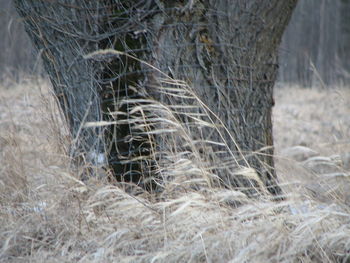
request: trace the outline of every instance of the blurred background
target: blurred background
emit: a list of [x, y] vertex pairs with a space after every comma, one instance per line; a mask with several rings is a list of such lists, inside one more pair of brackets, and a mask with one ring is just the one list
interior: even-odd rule
[[279, 77], [280, 81], [284, 82], [300, 84], [301, 86], [326, 85], [333, 85], [346, 84], [350, 79], [350, 0], [299, 0], [299, 4], [285, 33], [282, 44], [280, 48], [280, 72]]
[[[300, 0], [298, 6], [286, 31], [280, 49], [280, 67], [279, 78], [280, 82], [299, 85], [304, 87], [319, 86], [346, 85], [350, 80], [350, 0]], [[42, 72], [38, 56], [34, 54], [31, 44], [13, 7], [11, 1], [7, 0], [0, 0], [0, 33], [1, 37], [0, 46], [0, 77], [5, 78], [17, 79], [24, 73]]]

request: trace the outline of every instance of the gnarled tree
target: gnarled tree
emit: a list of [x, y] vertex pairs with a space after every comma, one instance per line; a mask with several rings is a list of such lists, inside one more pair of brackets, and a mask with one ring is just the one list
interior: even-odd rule
[[[201, 101], [205, 103], [221, 121], [218, 126], [224, 125], [231, 133], [221, 133], [220, 138], [204, 128], [200, 137], [213, 141], [224, 140], [240, 162], [248, 162], [250, 166], [257, 170], [260, 178], [271, 193], [280, 194], [274, 170], [271, 112], [274, 103], [273, 96], [273, 88], [278, 67], [277, 51], [284, 30], [296, 5], [297, 0], [193, 0], [186, 1], [154, 0], [102, 0], [98, 1], [80, 0], [15, 0], [16, 6], [25, 23], [27, 31], [38, 50], [42, 53], [43, 61], [74, 137], [78, 139], [74, 152], [90, 153], [92, 159], [105, 149], [111, 133], [115, 135], [113, 145], [108, 151], [108, 158], [116, 173], [121, 179], [128, 175], [128, 179], [140, 183], [142, 171], [140, 162], [124, 165], [121, 159], [132, 158], [146, 151], [151, 145], [141, 141], [126, 139], [132, 132], [132, 122], [122, 122], [105, 134], [97, 128], [83, 128], [82, 123], [107, 119], [109, 114], [102, 114], [111, 111], [123, 112], [127, 121], [128, 111], [127, 103], [116, 109], [116, 99], [141, 96], [134, 91], [144, 89], [148, 96], [159, 102], [170, 103], [164, 94], [153, 88], [160, 85], [159, 80], [165, 74], [175, 79], [186, 81]], [[104, 62], [83, 58], [87, 54], [100, 49], [114, 49], [126, 54]], [[250, 182], [225, 175], [225, 171], [217, 171], [225, 184], [233, 186], [257, 186]], [[219, 157], [224, 159], [227, 153], [218, 153]], [[139, 59], [149, 64], [141, 63]]]

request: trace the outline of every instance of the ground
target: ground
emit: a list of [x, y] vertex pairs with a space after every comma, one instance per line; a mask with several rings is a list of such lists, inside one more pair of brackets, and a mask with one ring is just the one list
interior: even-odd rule
[[290, 183], [300, 181], [310, 190], [312, 194], [324, 199], [324, 195], [334, 194], [350, 203], [350, 182], [347, 178], [350, 167], [350, 146], [349, 142], [350, 134], [350, 89], [335, 87], [326, 90], [318, 88], [304, 88], [293, 86], [284, 86], [280, 84], [275, 91], [275, 97], [276, 105], [274, 111], [274, 133], [276, 152], [275, 151], [276, 167], [280, 178], [283, 182]]
[[[121, 189], [94, 178], [84, 183], [78, 179], [82, 171], [72, 168], [65, 153], [68, 135], [46, 81], [28, 77], [19, 82], [6, 81], [0, 89], [0, 262], [217, 262], [349, 262], [350, 258], [350, 113], [350, 87], [326, 89], [304, 88], [280, 84], [275, 93], [276, 104], [273, 115], [277, 175], [288, 198], [283, 202], [272, 202], [266, 199], [258, 200], [248, 200], [238, 192], [209, 188], [199, 191], [178, 191], [177, 185], [169, 190], [169, 197], [161, 201], [156, 201], [148, 194], [132, 196]], [[238, 198], [244, 205], [234, 208], [226, 204]], [[187, 163], [181, 162], [178, 167]]]

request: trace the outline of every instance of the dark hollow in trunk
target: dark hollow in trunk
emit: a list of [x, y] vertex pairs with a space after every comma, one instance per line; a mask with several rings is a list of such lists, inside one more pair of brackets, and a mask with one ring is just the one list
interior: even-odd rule
[[[136, 90], [144, 89], [147, 95], [158, 101], [168, 103], [167, 98], [152, 88], [159, 84], [159, 73], [134, 59], [124, 56], [102, 63], [95, 60], [83, 59], [83, 55], [95, 50], [110, 48], [124, 52], [147, 62], [173, 78], [186, 81], [193, 89], [199, 98], [219, 117], [235, 138], [237, 145], [233, 142], [228, 134], [224, 135], [231, 151], [236, 153], [238, 159], [243, 154], [251, 167], [257, 171], [261, 180], [272, 194], [281, 194], [274, 171], [271, 111], [274, 104], [273, 89], [278, 68], [277, 59], [277, 49], [284, 31], [298, 0], [206, 0], [172, 1], [145, 0], [141, 1], [72, 1], [15, 0], [19, 13], [24, 19], [28, 33], [38, 49], [42, 51], [42, 56], [57, 96], [70, 124], [73, 136], [79, 137], [79, 149], [83, 152], [101, 153], [102, 149], [107, 151], [109, 162], [113, 167], [118, 179], [142, 184], [145, 167], [152, 167], [152, 161], [139, 161], [134, 157], [149, 155], [151, 143], [140, 135], [138, 140], [125, 140], [134, 132], [131, 122], [110, 127], [106, 132], [96, 129], [80, 128], [85, 121], [111, 120], [109, 112], [117, 111], [124, 112], [125, 120], [129, 118], [128, 113], [130, 105], [126, 103], [118, 105], [115, 101], [124, 98], [142, 98]], [[231, 186], [257, 186], [248, 180], [241, 181], [236, 178], [226, 176], [224, 171], [217, 171], [225, 184]], [[212, 141], [223, 140], [204, 129], [201, 136]], [[137, 161], [125, 164], [124, 160], [129, 158]], [[242, 159], [241, 164], [246, 165]], [[225, 158], [224, 154], [219, 158]]]

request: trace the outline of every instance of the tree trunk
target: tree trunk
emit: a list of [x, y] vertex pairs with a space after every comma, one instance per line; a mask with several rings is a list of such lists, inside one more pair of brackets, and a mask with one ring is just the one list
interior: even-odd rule
[[83, 124], [88, 121], [101, 121], [99, 85], [100, 64], [83, 59], [84, 55], [99, 48], [98, 37], [100, 33], [99, 20], [106, 12], [101, 6], [101, 1], [75, 0], [50, 1], [42, 0], [13, 0], [18, 12], [23, 19], [26, 30], [43, 60], [44, 67], [48, 74], [59, 102], [70, 128], [73, 141], [71, 148], [71, 156], [79, 159], [83, 158], [95, 164], [102, 158], [98, 155], [104, 148], [101, 129], [84, 129]]
[[[273, 87], [278, 69], [276, 52], [284, 29], [288, 22], [296, 1], [202, 1], [194, 4], [192, 13], [180, 14], [172, 13], [170, 21], [165, 20], [164, 24], [189, 24], [189, 27], [180, 26], [162, 29], [157, 32], [157, 51], [154, 55], [154, 63], [166, 73], [170, 69], [175, 78], [187, 80], [199, 96], [220, 118], [232, 133], [240, 149], [238, 149], [229, 137], [225, 138], [233, 152], [242, 151], [251, 166], [259, 172], [260, 177], [272, 193], [279, 193], [280, 189], [276, 186], [273, 157], [273, 145], [271, 111], [273, 104]], [[195, 64], [189, 69], [181, 66]], [[243, 182], [243, 186], [250, 186], [248, 182]], [[216, 141], [220, 138], [210, 138], [210, 140]], [[240, 184], [235, 180], [233, 184]], [[174, 7], [171, 5], [164, 8]], [[176, 46], [181, 43], [181, 47]]]
[[350, 1], [348, 0], [342, 0], [340, 4], [340, 16], [341, 14], [340, 23], [339, 41], [338, 50], [338, 58], [340, 61], [341, 70], [340, 68], [341, 73], [339, 74], [343, 81], [343, 83], [349, 83], [350, 79], [350, 23]]
[[317, 72], [314, 72], [313, 79], [313, 84], [317, 86], [322, 86], [334, 84], [336, 81], [335, 79], [337, 66], [336, 63], [338, 43], [339, 36], [338, 35], [338, 28], [340, 15], [339, 12], [339, 1], [322, 0], [317, 3], [320, 7], [319, 14], [320, 23], [319, 24], [319, 38], [317, 48], [318, 49], [317, 56], [315, 60], [315, 64]]
[[[124, 97], [137, 96], [131, 86], [143, 88], [149, 96], [161, 102], [170, 103], [164, 95], [152, 87], [159, 86], [160, 73], [139, 61], [123, 56], [104, 66], [103, 72], [99, 72], [92, 60], [78, 60], [82, 54], [97, 47], [93, 40], [98, 39], [98, 48], [112, 48], [132, 55], [147, 62], [173, 78], [186, 81], [192, 88], [198, 97], [218, 116], [234, 137], [235, 143], [227, 132], [221, 137], [204, 129], [200, 137], [212, 141], [227, 141], [230, 152], [234, 152], [242, 165], [247, 165], [241, 157], [242, 153], [249, 165], [258, 171], [260, 178], [271, 193], [280, 195], [280, 189], [276, 183], [276, 176], [274, 171], [271, 111], [274, 104], [273, 95], [273, 87], [278, 67], [277, 60], [277, 50], [284, 30], [296, 5], [297, 0], [214, 0], [166, 1], [151, 0], [137, 1], [104, 1], [109, 4], [108, 10], [104, 9], [109, 18], [96, 19], [96, 12], [81, 12], [72, 7], [69, 12], [62, 7], [49, 10], [55, 1], [39, 1], [16, 1], [22, 17], [30, 17], [26, 23], [28, 30], [39, 49], [45, 48], [44, 58], [49, 72], [59, 72], [50, 76], [58, 96], [62, 92], [70, 99], [67, 104], [60, 102], [63, 108], [80, 117], [70, 123], [74, 134], [83, 120], [85, 111], [90, 121], [99, 119], [99, 98], [96, 91], [99, 86], [91, 80], [98, 78], [103, 99], [102, 107], [104, 111], [112, 111], [117, 109], [110, 99]], [[131, 157], [130, 148], [140, 153], [145, 146], [142, 142], [132, 142], [121, 139], [114, 141], [114, 148], [109, 150], [109, 158], [117, 173], [122, 177], [129, 171], [139, 170], [142, 165], [138, 164], [125, 166], [121, 160], [127, 156]], [[229, 173], [229, 169], [215, 169], [226, 185], [242, 187], [255, 187], [256, 185], [248, 180], [240, 181]], [[115, 127], [111, 132], [118, 138], [127, 137], [131, 132], [130, 123]], [[66, 24], [73, 19], [77, 21], [65, 26], [63, 31], [47, 24], [42, 16], [47, 19]], [[41, 24], [33, 16], [26, 5], [37, 6], [41, 3], [35, 12], [40, 14]], [[78, 1], [74, 5], [87, 7], [91, 10], [98, 10], [98, 4], [88, 4], [83, 1], [84, 6]], [[140, 181], [139, 174], [127, 180]], [[116, 110], [128, 112], [127, 105]], [[217, 156], [224, 159], [227, 154], [220, 152]], [[174, 102], [180, 105], [187, 102], [179, 100]], [[122, 156], [122, 151], [130, 153]], [[47, 42], [52, 44], [48, 49]]]

